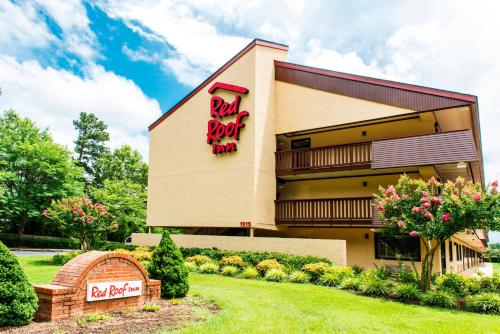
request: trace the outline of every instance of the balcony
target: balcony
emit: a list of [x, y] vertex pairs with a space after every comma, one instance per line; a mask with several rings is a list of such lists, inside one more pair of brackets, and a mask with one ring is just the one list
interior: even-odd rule
[[359, 198], [337, 198], [315, 199], [291, 200], [279, 200], [275, 201], [275, 221], [277, 225], [300, 226], [308, 226], [315, 225], [320, 226], [345, 227], [380, 227], [380, 224], [376, 208], [373, 204], [374, 200], [372, 197], [361, 197]]
[[314, 173], [332, 171], [350, 169], [357, 169], [370, 168], [371, 164], [371, 142], [311, 148], [281, 151], [276, 152], [276, 171], [277, 175], [285, 175], [309, 173]]
[[406, 137], [378, 140], [367, 142], [293, 150], [276, 151], [276, 175], [278, 176], [360, 169], [382, 169], [434, 165], [442, 165], [460, 162], [474, 162], [478, 161], [477, 151], [472, 134], [470, 130], [455, 131], [436, 133]]

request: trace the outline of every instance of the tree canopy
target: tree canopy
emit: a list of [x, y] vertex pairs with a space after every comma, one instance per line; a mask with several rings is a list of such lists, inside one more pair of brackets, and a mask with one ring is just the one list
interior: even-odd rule
[[1, 213], [0, 220], [0, 230], [11, 230], [16, 227], [20, 234], [24, 233], [26, 223], [31, 222], [36, 223], [40, 221], [40, 212], [49, 205], [52, 200], [82, 194], [83, 186], [81, 182], [82, 170], [74, 164], [70, 152], [60, 145], [54, 143], [47, 130], [40, 130], [30, 119], [20, 117], [15, 111], [10, 110], [3, 113], [0, 117], [0, 209]]
[[378, 209], [384, 221], [383, 233], [392, 237], [397, 237], [409, 236], [421, 239], [425, 252], [420, 276], [423, 290], [427, 289], [430, 285], [430, 281], [432, 274], [434, 255], [444, 241], [461, 231], [472, 232], [477, 229], [490, 230], [495, 230], [499, 228], [500, 218], [500, 201], [497, 188], [499, 183], [493, 182], [488, 190], [484, 192], [479, 183], [465, 182], [463, 178], [457, 178], [455, 182], [449, 181], [443, 184], [432, 178], [427, 182], [417, 179], [412, 179], [402, 174], [396, 186], [381, 187], [378, 199]]
[[86, 176], [87, 184], [92, 184], [95, 177], [95, 171], [94, 166], [97, 160], [109, 151], [105, 143], [109, 141], [109, 134], [107, 131], [107, 125], [96, 117], [94, 114], [82, 112], [77, 120], [73, 121], [73, 124], [77, 132], [77, 137], [75, 141], [75, 151], [77, 163], [84, 169]]

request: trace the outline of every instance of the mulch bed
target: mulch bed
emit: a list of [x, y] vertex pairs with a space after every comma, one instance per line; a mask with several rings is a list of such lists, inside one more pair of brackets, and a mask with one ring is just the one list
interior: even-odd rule
[[19, 327], [0, 328], [0, 332], [11, 334], [85, 334], [89, 333], [96, 334], [139, 334], [154, 333], [161, 329], [177, 329], [194, 322], [199, 322], [205, 320], [208, 315], [212, 313], [216, 313], [220, 311], [220, 307], [212, 303], [197, 297], [189, 296], [185, 298], [170, 300], [162, 300], [148, 305], [156, 305], [161, 308], [154, 312], [147, 312], [142, 310], [142, 308], [131, 308], [118, 311], [112, 311], [104, 314], [109, 318], [106, 320], [99, 320], [91, 319], [88, 314], [62, 320], [51, 322], [33, 322], [25, 326]]

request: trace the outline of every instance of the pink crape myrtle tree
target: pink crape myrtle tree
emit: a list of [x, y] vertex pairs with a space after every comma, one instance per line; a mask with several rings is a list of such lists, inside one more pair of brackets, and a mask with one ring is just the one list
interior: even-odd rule
[[455, 182], [440, 183], [433, 177], [426, 182], [419, 179], [412, 179], [403, 174], [395, 186], [391, 185], [387, 188], [380, 187], [380, 195], [377, 195], [377, 205], [380, 215], [384, 222], [384, 228], [380, 229], [384, 235], [395, 238], [410, 237], [419, 238], [424, 246], [424, 251], [420, 273], [413, 262], [413, 269], [417, 275], [422, 291], [430, 289], [434, 257], [443, 242], [458, 232], [464, 231], [470, 233], [477, 229], [490, 230], [498, 230], [500, 226], [500, 202], [498, 192], [498, 182], [492, 182], [486, 191], [483, 191], [479, 183], [465, 182], [463, 178], [457, 178]]
[[66, 235], [74, 238], [80, 241], [81, 249], [86, 251], [91, 250], [98, 249], [100, 243], [105, 240], [108, 233], [113, 231], [116, 227], [111, 224], [110, 216], [107, 209], [102, 205], [98, 203], [94, 203], [89, 199], [85, 197], [74, 197], [70, 198], [66, 198], [52, 202], [50, 207], [42, 212], [42, 215], [51, 223], [61, 230]]

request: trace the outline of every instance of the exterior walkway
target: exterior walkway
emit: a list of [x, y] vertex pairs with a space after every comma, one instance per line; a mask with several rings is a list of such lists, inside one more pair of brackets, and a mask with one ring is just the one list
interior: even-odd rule
[[484, 276], [489, 276], [489, 277], [493, 276], [493, 264], [491, 263], [483, 263], [465, 270], [457, 274], [459, 274], [468, 277], [479, 277], [476, 273], [476, 271], [480, 271], [484, 273]]

